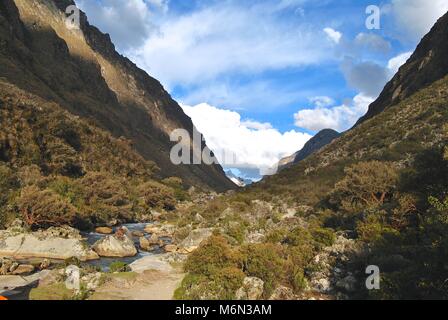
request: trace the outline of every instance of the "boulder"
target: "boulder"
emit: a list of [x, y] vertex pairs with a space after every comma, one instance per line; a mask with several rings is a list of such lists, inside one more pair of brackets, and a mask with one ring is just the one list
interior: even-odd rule
[[236, 299], [239, 300], [258, 300], [262, 297], [264, 290], [264, 283], [261, 279], [254, 277], [246, 277], [243, 282], [243, 286], [237, 290], [236, 295]]
[[132, 272], [142, 273], [148, 270], [154, 270], [162, 272], [169, 273], [173, 271], [173, 269], [169, 262], [164, 260], [164, 255], [151, 255], [144, 257], [135, 261], [129, 265]]
[[95, 231], [96, 233], [108, 235], [113, 233], [113, 229], [109, 227], [99, 227], [95, 229]]
[[155, 234], [159, 237], [172, 237], [176, 229], [175, 225], [167, 224], [153, 223], [155, 224], [150, 224], [145, 227], [144, 231], [147, 233], [151, 234]]
[[[77, 237], [78, 232], [74, 232], [70, 231], [70, 235], [62, 230], [57, 231], [53, 229], [48, 232], [42, 231], [32, 233], [13, 235], [7, 232], [0, 232], [0, 256], [9, 257], [13, 257], [17, 259], [42, 258], [64, 260], [74, 257], [82, 261], [93, 260], [99, 258], [97, 254], [89, 248], [85, 241]], [[53, 234], [64, 235], [65, 237], [56, 236]], [[75, 235], [75, 239], [70, 237]], [[70, 230], [63, 229], [68, 232]]]
[[34, 266], [30, 265], [22, 264], [24, 265], [19, 265], [12, 273], [12, 275], [25, 275], [30, 274], [34, 272], [35, 268]]
[[178, 248], [176, 245], [168, 244], [169, 245], [165, 245], [164, 248], [165, 252], [170, 253], [176, 252]]
[[145, 237], [140, 237], [139, 241], [140, 247], [142, 250], [147, 251], [152, 251], [156, 250], [158, 246], [158, 241], [158, 237], [155, 237], [157, 240], [155, 241], [152, 240], [153, 237], [149, 238]]
[[281, 286], [276, 288], [269, 299], [270, 300], [297, 300], [297, 296], [296, 296], [291, 288], [288, 288], [284, 286]]
[[48, 259], [43, 259], [41, 263], [40, 264], [39, 269], [42, 270], [48, 269], [51, 265], [51, 261]]
[[99, 240], [93, 245], [93, 249], [99, 256], [104, 257], [132, 257], [137, 254], [137, 250], [135, 246], [133, 241], [125, 234], [118, 232], [112, 236], [107, 236]]
[[133, 236], [138, 238], [143, 237], [144, 237], [145, 233], [141, 231], [133, 231], [132, 234]]
[[210, 228], [203, 228], [201, 229], [192, 230], [188, 236], [179, 244], [179, 248], [183, 251], [182, 252], [190, 253], [199, 247], [199, 246], [203, 241], [208, 239], [212, 234], [214, 229]]

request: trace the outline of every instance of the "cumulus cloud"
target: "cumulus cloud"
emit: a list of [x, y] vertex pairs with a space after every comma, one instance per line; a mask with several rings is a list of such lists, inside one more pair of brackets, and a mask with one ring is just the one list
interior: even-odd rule
[[354, 61], [348, 61], [344, 67], [344, 72], [350, 85], [359, 90], [361, 92], [351, 100], [346, 102], [339, 106], [335, 106], [331, 103], [332, 99], [328, 97], [319, 97], [309, 99], [315, 108], [311, 109], [304, 109], [297, 112], [294, 116], [296, 126], [302, 128], [314, 131], [319, 131], [323, 129], [330, 128], [340, 131], [346, 130], [353, 126], [359, 118], [367, 112], [369, 106], [375, 99], [388, 80], [390, 79], [407, 60], [411, 56], [412, 52], [406, 52], [395, 57], [389, 60], [386, 67], [370, 62], [355, 63]]
[[309, 101], [315, 105], [316, 107], [321, 108], [328, 107], [334, 105], [334, 100], [331, 98], [327, 96], [319, 96], [315, 97], [309, 98]]
[[196, 127], [204, 136], [210, 149], [213, 150], [217, 158], [224, 167], [229, 168], [237, 168], [242, 170], [255, 169], [260, 169], [264, 170], [276, 164], [282, 157], [292, 154], [303, 147], [306, 142], [311, 138], [311, 135], [293, 130], [288, 132], [282, 133], [267, 123], [261, 123], [251, 120], [242, 120], [241, 116], [238, 112], [218, 108], [205, 103], [194, 106], [181, 105], [186, 114], [191, 117]]
[[342, 70], [348, 85], [369, 97], [376, 97], [381, 91], [389, 78], [388, 69], [372, 61], [366, 61], [358, 62], [351, 58], [346, 58], [342, 64]]
[[389, 60], [387, 69], [388, 68], [391, 74], [393, 74], [397, 73], [400, 67], [411, 57], [412, 53], [413, 52], [408, 52], [401, 54]]
[[386, 40], [382, 37], [376, 34], [370, 33], [359, 33], [355, 38], [354, 43], [356, 46], [370, 50], [377, 51], [375, 52], [386, 53], [388, 52], [392, 49], [392, 45]]
[[373, 102], [372, 98], [360, 94], [355, 96], [352, 101], [348, 101], [342, 105], [329, 108], [319, 107], [312, 109], [306, 109], [298, 111], [294, 116], [296, 126], [302, 128], [314, 131], [318, 131], [330, 128], [339, 131], [344, 131], [350, 128], [360, 117], [366, 113], [369, 105]]
[[77, 5], [88, 14], [89, 20], [103, 31], [109, 33], [113, 41], [120, 49], [125, 50], [140, 46], [151, 34], [157, 30], [154, 24], [151, 23], [152, 19], [152, 13], [150, 9], [167, 11], [168, 0], [162, 0], [129, 0], [125, 1], [119, 0], [111, 0], [100, 2], [89, 0], [78, 0]]
[[390, 8], [390, 11], [394, 17], [397, 24], [406, 36], [412, 39], [419, 39], [428, 32], [438, 19], [448, 11], [448, 1], [444, 0], [392, 0]]
[[342, 37], [342, 33], [335, 30], [331, 28], [328, 27], [323, 30], [326, 34], [328, 38], [332, 41], [337, 44], [339, 44]]
[[330, 46], [324, 41], [320, 42], [315, 40], [315, 28], [305, 23], [300, 19], [287, 21], [283, 19], [281, 14], [277, 13], [278, 7], [268, 7], [269, 2], [250, 6], [250, 3], [231, 1], [217, 1], [191, 12], [165, 17], [159, 26], [159, 32], [151, 35], [139, 49], [128, 53], [132, 59], [167, 86], [199, 84], [208, 82], [220, 76], [234, 73], [243, 74], [255, 74], [271, 70], [277, 70], [288, 67], [297, 67], [317, 63], [332, 58], [326, 47]]

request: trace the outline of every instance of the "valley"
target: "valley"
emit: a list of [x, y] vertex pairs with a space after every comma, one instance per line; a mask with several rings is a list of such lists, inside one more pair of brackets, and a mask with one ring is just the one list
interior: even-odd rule
[[[196, 137], [201, 136], [191, 120], [158, 82], [116, 51], [109, 37], [90, 24], [83, 13], [81, 30], [66, 30], [63, 8], [74, 3], [70, 0], [3, 0], [0, 4], [0, 295], [12, 300], [347, 300], [448, 299], [448, 90], [448, 13], [442, 16], [354, 128], [341, 133], [331, 130], [322, 130], [293, 156], [283, 159], [279, 173], [252, 184], [227, 172], [217, 163], [172, 163], [170, 153], [177, 142], [169, 137], [176, 128]], [[209, 152], [206, 142], [178, 145], [184, 157], [197, 160]], [[366, 286], [369, 269], [380, 271], [381, 287], [372, 289]], [[208, 313], [206, 309], [182, 310], [183, 315], [189, 312]]]

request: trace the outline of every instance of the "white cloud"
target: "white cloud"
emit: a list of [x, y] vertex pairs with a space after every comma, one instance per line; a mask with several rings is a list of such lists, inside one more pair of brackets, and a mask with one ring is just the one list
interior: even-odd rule
[[77, 4], [83, 11], [87, 13], [89, 20], [101, 30], [110, 34], [113, 41], [119, 48], [124, 50], [140, 46], [150, 34], [158, 29], [151, 23], [153, 15], [150, 9], [167, 11], [167, 0], [141, 0], [129, 0], [125, 1], [119, 0], [111, 0], [100, 2], [89, 0], [77, 0]]
[[314, 105], [315, 109], [306, 109], [298, 111], [294, 116], [296, 126], [313, 131], [319, 131], [323, 129], [330, 128], [340, 131], [345, 131], [354, 125], [358, 119], [366, 113], [370, 104], [375, 100], [380, 90], [407, 60], [411, 56], [412, 52], [406, 52], [393, 58], [388, 61], [387, 67], [382, 67], [371, 62], [365, 62], [357, 64], [351, 61], [345, 66], [346, 70], [346, 76], [349, 83], [361, 92], [350, 101], [340, 106], [329, 107], [334, 103], [332, 99], [328, 97], [321, 97], [311, 98], [310, 100]]
[[243, 74], [254, 74], [270, 70], [276, 70], [288, 67], [297, 67], [322, 62], [333, 57], [327, 48], [329, 44], [324, 41], [316, 41], [315, 28], [305, 23], [300, 19], [289, 21], [283, 20], [280, 14], [276, 14], [277, 7], [271, 8], [265, 3], [251, 6], [242, 2], [226, 1], [218, 1], [194, 11], [180, 15], [166, 16], [160, 23], [159, 32], [151, 35], [138, 50], [134, 50], [126, 53], [136, 62], [168, 87], [179, 85], [204, 84], [220, 76], [234, 73]]
[[402, 54], [401, 54], [389, 60], [388, 64], [388, 68], [392, 74], [395, 74], [404, 63], [411, 57], [412, 53], [413, 52], [407, 52]]
[[448, 11], [448, 0], [392, 0], [391, 7], [391, 11], [399, 28], [403, 31], [406, 36], [417, 40], [430, 31], [430, 29], [440, 17]]
[[370, 33], [359, 33], [356, 37], [354, 41], [355, 45], [359, 47], [366, 48], [370, 50], [377, 51], [375, 52], [385, 53], [389, 52], [392, 48], [392, 45], [382, 37], [376, 34]]
[[321, 108], [328, 107], [334, 105], [334, 100], [331, 98], [327, 96], [316, 96], [318, 97], [313, 97], [308, 100], [316, 106], [316, 107]]
[[[311, 135], [292, 130], [288, 132], [282, 133], [277, 130], [267, 123], [260, 123], [250, 120], [242, 121], [240, 114], [234, 111], [217, 108], [204, 103], [194, 106], [182, 106], [186, 114], [191, 117], [196, 127], [204, 136], [210, 149], [214, 151], [215, 155], [223, 166], [228, 168], [249, 169], [266, 169], [277, 163], [282, 157], [292, 154], [303, 147], [306, 142], [311, 138]], [[236, 164], [232, 161], [236, 160]], [[236, 159], [232, 156], [235, 155]]]
[[298, 127], [314, 131], [318, 131], [330, 128], [339, 131], [344, 131], [348, 129], [362, 116], [366, 113], [369, 105], [373, 102], [372, 98], [359, 94], [353, 98], [353, 100], [342, 105], [329, 108], [319, 107], [312, 109], [306, 109], [298, 111], [294, 116], [295, 120], [295, 125]]
[[326, 34], [330, 40], [337, 44], [339, 44], [340, 41], [342, 37], [342, 33], [335, 30], [331, 28], [328, 27], [323, 30]]

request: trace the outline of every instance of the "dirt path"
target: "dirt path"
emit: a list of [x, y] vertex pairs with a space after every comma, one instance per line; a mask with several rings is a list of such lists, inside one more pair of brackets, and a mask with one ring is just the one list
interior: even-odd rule
[[170, 300], [173, 298], [174, 292], [179, 286], [184, 276], [179, 270], [174, 269], [172, 272], [168, 273], [150, 270], [142, 273], [136, 273], [120, 274], [115, 276], [109, 281], [98, 289], [96, 291], [90, 298], [92, 300]]

